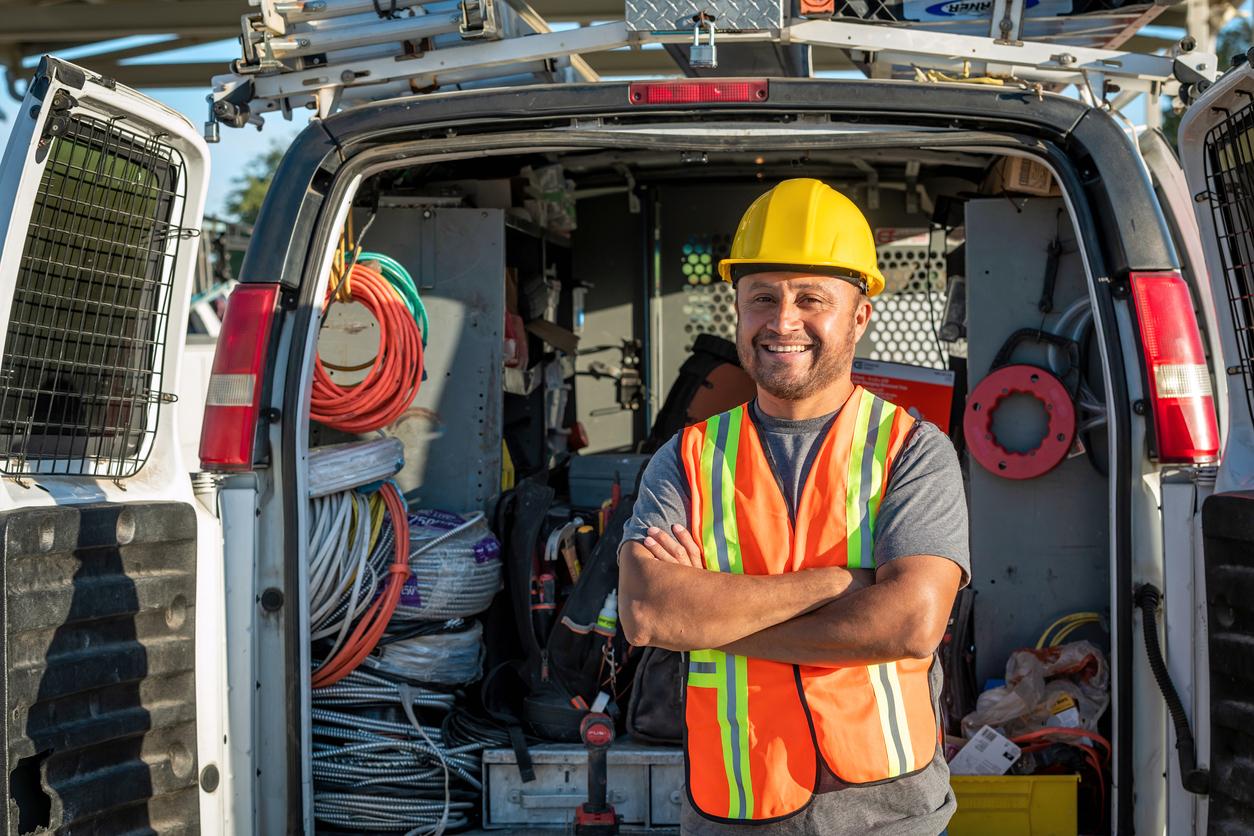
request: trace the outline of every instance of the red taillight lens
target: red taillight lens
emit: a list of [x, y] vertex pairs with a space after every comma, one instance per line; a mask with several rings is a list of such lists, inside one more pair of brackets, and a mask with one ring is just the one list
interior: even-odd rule
[[251, 469], [254, 462], [254, 451], [260, 413], [263, 377], [266, 367], [270, 333], [275, 316], [280, 288], [277, 284], [241, 284], [233, 290], [228, 300], [225, 318], [218, 338], [205, 406], [200, 445], [201, 468], [206, 471], [238, 471]]
[[1202, 346], [1200, 331], [1187, 286], [1177, 271], [1132, 273], [1130, 279], [1143, 350], [1159, 461], [1178, 463], [1201, 463], [1215, 461], [1219, 452], [1218, 430], [1210, 376]]
[[634, 83], [629, 85], [629, 101], [633, 104], [689, 104], [719, 102], [763, 102], [769, 98], [768, 81], [762, 80], [723, 79], [704, 79], [679, 81]]

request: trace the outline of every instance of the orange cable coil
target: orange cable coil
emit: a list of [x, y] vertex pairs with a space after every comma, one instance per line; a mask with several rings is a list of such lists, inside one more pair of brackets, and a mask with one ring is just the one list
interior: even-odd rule
[[[410, 310], [394, 288], [379, 272], [361, 264], [353, 264], [347, 279], [340, 284], [347, 285], [346, 297], [363, 305], [378, 322], [380, 333], [378, 350], [363, 380], [355, 385], [343, 386], [332, 380], [319, 355], [315, 368], [311, 412], [312, 420], [347, 433], [365, 433], [388, 426], [403, 414], [417, 395], [423, 375], [424, 361], [420, 330]], [[341, 287], [329, 285], [324, 305], [325, 312]]]

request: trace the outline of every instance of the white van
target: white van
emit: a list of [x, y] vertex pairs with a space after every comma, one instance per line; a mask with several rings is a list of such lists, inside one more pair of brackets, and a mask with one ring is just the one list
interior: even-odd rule
[[[954, 436], [969, 482], [974, 601], [972, 680], [1001, 677], [1007, 655], [1067, 612], [1101, 612], [1111, 673], [1103, 833], [1243, 833], [1254, 814], [1254, 281], [1254, 69], [1233, 69], [1190, 108], [1180, 132], [1183, 166], [1156, 132], [1133, 139], [1110, 114], [1072, 99], [1010, 87], [859, 80], [766, 79], [725, 87], [708, 80], [553, 85], [411, 97], [361, 106], [309, 125], [278, 168], [218, 339], [199, 462], [183, 461], [172, 413], [207, 175], [206, 147], [185, 118], [109, 80], [47, 57], [16, 119], [2, 174], [0, 426], [9, 441], [3, 460], [3, 622], [7, 832], [320, 832], [348, 826], [316, 813], [317, 714], [310, 689], [310, 448], [353, 439], [309, 418], [319, 345], [345, 367], [369, 361], [380, 338], [370, 317], [348, 305], [325, 317], [322, 307], [343, 229], [407, 266], [430, 314], [424, 381], [412, 406], [384, 432], [402, 443], [405, 464], [393, 478], [413, 507], [491, 512], [507, 468], [522, 478], [587, 440], [579, 456], [618, 455], [639, 445], [698, 333], [731, 334], [729, 292], [692, 265], [717, 258], [748, 201], [778, 179], [807, 174], [837, 185], [863, 206], [880, 236], [888, 284], [859, 357], [951, 372]], [[1043, 470], [1027, 460], [1046, 443], [1040, 406], [1024, 394], [990, 428], [1020, 478], [1008, 478], [960, 437], [970, 392], [1011, 359], [1057, 370], [1078, 414], [1060, 464]], [[569, 235], [519, 217], [519, 174], [558, 165], [579, 211]], [[433, 805], [414, 820], [511, 822], [484, 808], [414, 778]], [[529, 368], [505, 368], [507, 313], [559, 326], [509, 337], [530, 342]], [[669, 787], [645, 801], [617, 794], [648, 811], [623, 825], [673, 829], [676, 798]], [[587, 346], [620, 346], [624, 361], [590, 370], [592, 359], [561, 348], [570, 333]], [[1167, 667], [1148, 656], [1138, 595], [1162, 628], [1151, 636]], [[578, 803], [518, 792], [512, 801], [533, 811]], [[409, 810], [395, 785], [372, 803]], [[1045, 172], [1029, 190], [1006, 172]]]

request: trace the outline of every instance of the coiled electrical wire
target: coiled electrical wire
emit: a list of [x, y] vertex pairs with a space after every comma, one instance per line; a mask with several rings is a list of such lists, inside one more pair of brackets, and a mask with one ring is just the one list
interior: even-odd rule
[[[481, 678], [484, 653], [482, 626], [477, 622], [466, 623], [461, 619], [451, 619], [432, 628], [416, 630], [409, 634], [390, 634], [381, 639], [376, 655], [367, 658], [364, 663], [372, 670], [383, 671], [418, 681], [451, 685], [467, 684]], [[421, 621], [415, 626], [426, 627]]]
[[450, 741], [443, 732], [444, 723], [432, 724], [432, 711], [446, 719], [454, 704], [454, 694], [393, 681], [358, 668], [332, 687], [314, 689], [312, 711], [314, 806], [316, 819], [333, 827], [374, 833], [441, 834], [449, 829], [465, 827], [481, 793], [480, 754], [484, 744], [477, 741]]
[[335, 639], [329, 655], [333, 655], [345, 638], [350, 623], [367, 607], [377, 589], [377, 576], [366, 568], [383, 525], [383, 505], [379, 496], [369, 497], [353, 491], [344, 491], [311, 501], [311, 530], [309, 546], [309, 593], [312, 639], [316, 640], [334, 635]]
[[400, 621], [431, 620], [469, 617], [485, 610], [501, 587], [502, 566], [498, 557], [480, 561], [475, 551], [477, 544], [488, 538], [494, 539], [483, 512], [478, 511], [468, 515], [452, 528], [427, 539], [436, 528], [421, 523], [423, 512], [419, 512], [411, 521], [410, 563], [417, 585], [420, 604], [416, 606], [402, 604], [397, 608], [396, 619]]
[[313, 672], [312, 683], [315, 688], [333, 684], [355, 669], [374, 648], [387, 626], [399, 601], [402, 586], [410, 575], [407, 511], [400, 490], [390, 482], [384, 484], [378, 492], [387, 508], [395, 535], [394, 560], [389, 564], [387, 581], [382, 593], [366, 609], [341, 646]]
[[394, 259], [384, 254], [372, 252], [363, 252], [357, 258], [358, 262], [375, 262], [379, 264], [380, 273], [396, 290], [405, 302], [421, 331], [422, 345], [425, 350], [427, 346], [429, 333], [429, 322], [426, 310], [416, 285], [406, 268]]
[[365, 433], [388, 426], [403, 414], [417, 396], [423, 373], [423, 350], [420, 331], [417, 321], [394, 287], [378, 272], [356, 262], [343, 283], [346, 287], [328, 287], [326, 306], [330, 305], [340, 293], [364, 306], [379, 324], [379, 341], [376, 355], [370, 363], [364, 379], [358, 384], [343, 386], [332, 380], [320, 357], [315, 365], [315, 375], [311, 400], [311, 417], [320, 423], [348, 433]]

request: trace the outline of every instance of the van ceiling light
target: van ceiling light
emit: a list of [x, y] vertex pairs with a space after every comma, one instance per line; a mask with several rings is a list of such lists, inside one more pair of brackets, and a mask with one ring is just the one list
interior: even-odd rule
[[1177, 271], [1133, 272], [1129, 279], [1141, 338], [1158, 458], [1162, 462], [1203, 463], [1216, 461], [1219, 450], [1218, 427], [1209, 371], [1201, 340], [1200, 330], [1187, 285]]
[[753, 102], [765, 102], [769, 97], [768, 81], [764, 80], [724, 79], [689, 79], [680, 81], [643, 82], [629, 84], [629, 101], [633, 104], [679, 104]]

